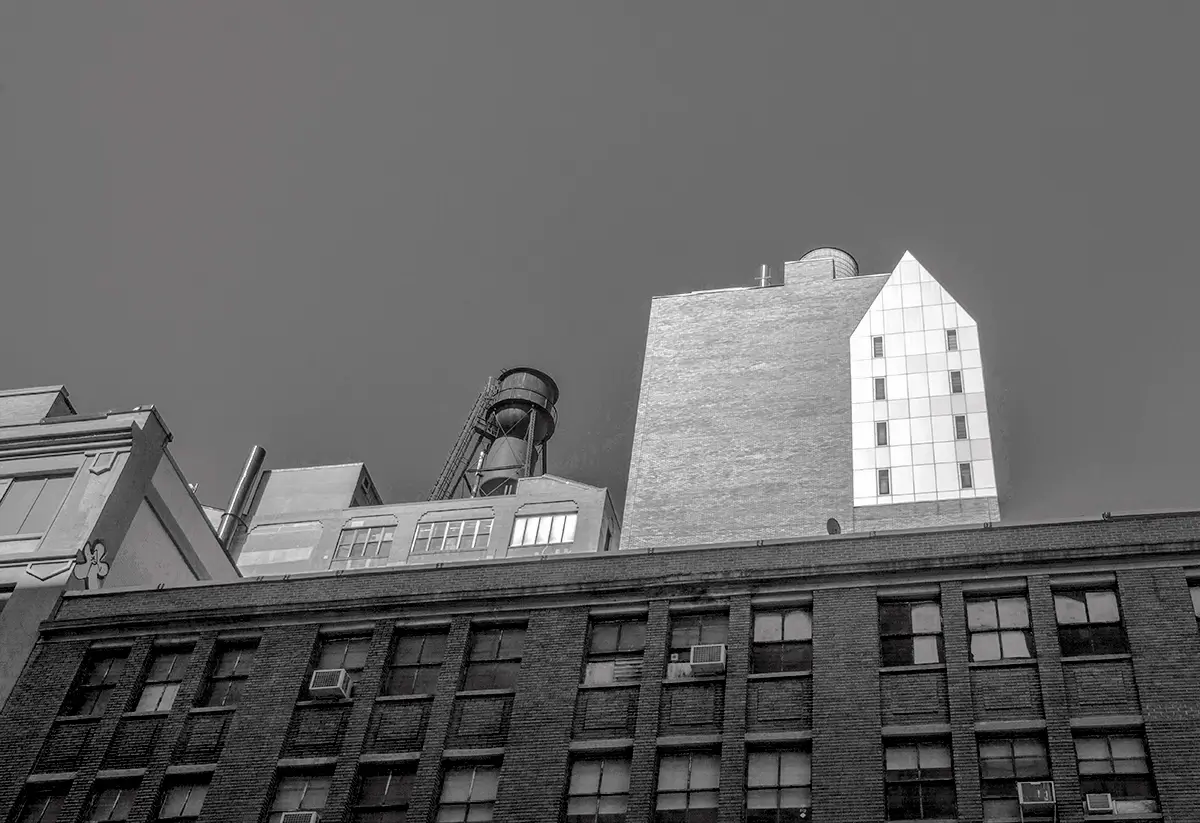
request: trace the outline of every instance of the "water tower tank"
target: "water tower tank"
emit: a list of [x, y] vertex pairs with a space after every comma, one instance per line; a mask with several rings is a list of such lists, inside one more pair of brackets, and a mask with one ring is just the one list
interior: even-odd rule
[[555, 407], [560, 392], [553, 379], [543, 372], [529, 367], [516, 367], [502, 372], [497, 379], [497, 389], [490, 402], [486, 417], [500, 433], [491, 443], [483, 462], [477, 493], [485, 496], [508, 493], [514, 490], [517, 478], [531, 474], [537, 456], [544, 453], [546, 441], [553, 435], [556, 420]]
[[843, 250], [831, 247], [821, 247], [810, 251], [801, 258], [800, 262], [804, 262], [820, 260], [832, 260], [834, 267], [834, 279], [856, 277], [859, 273], [858, 264], [853, 256]]

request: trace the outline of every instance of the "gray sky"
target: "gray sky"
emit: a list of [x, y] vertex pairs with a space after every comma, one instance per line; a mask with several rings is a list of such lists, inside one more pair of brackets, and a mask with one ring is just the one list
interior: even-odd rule
[[0, 10], [0, 387], [67, 383], [81, 412], [156, 403], [176, 436], [173, 450], [205, 501], [223, 505], [250, 444], [265, 445], [270, 466], [366, 460], [387, 500], [423, 497], [487, 375], [523, 361], [554, 374], [563, 392], [550, 470], [624, 494], [650, 295], [752, 283], [757, 263], [791, 261], [818, 244], [850, 250], [866, 272], [890, 271], [908, 248], [979, 320], [993, 404], [1008, 434], [1011, 489], [1006, 519], [1048, 519], [1152, 508], [1200, 508], [1196, 311], [1198, 218], [1197, 3], [975, 3], [317, 2], [59, 3], [6, 0]]

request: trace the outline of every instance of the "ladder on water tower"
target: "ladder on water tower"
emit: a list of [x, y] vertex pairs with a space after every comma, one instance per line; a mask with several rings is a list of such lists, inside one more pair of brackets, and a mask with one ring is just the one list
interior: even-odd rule
[[478, 397], [461, 430], [429, 495], [429, 500], [439, 500], [453, 498], [470, 467], [464, 462], [470, 457], [475, 457], [481, 439], [494, 439], [498, 434], [494, 426], [485, 419], [486, 413], [491, 401], [498, 389], [498, 381], [490, 376], [485, 387]]

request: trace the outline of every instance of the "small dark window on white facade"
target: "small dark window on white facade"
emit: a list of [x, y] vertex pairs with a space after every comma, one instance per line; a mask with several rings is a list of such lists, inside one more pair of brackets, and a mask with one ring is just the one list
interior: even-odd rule
[[881, 377], [876, 377], [874, 380], [874, 400], [886, 400], [885, 378]]
[[880, 358], [884, 357], [884, 341], [882, 336], [874, 336], [872, 342], [873, 358]]
[[967, 424], [967, 420], [965, 415], [957, 415], [954, 417], [955, 437], [958, 440], [968, 440]]
[[962, 372], [957, 370], [950, 372], [950, 380], [951, 392], [957, 394], [963, 393], [963, 387]]
[[876, 422], [876, 438], [877, 446], [884, 446], [888, 445], [888, 423], [885, 421]]
[[947, 351], [958, 351], [958, 335], [956, 329], [948, 329], [946, 332], [946, 337]]
[[877, 475], [878, 495], [890, 495], [890, 469], [879, 469]]
[[962, 489], [969, 489], [973, 488], [973, 480], [971, 467], [971, 463], [960, 463], [959, 467], [960, 485]]

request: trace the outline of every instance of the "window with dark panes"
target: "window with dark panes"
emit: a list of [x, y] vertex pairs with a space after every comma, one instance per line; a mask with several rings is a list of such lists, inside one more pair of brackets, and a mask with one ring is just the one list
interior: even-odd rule
[[596, 621], [591, 624], [583, 680], [584, 685], [595, 685], [619, 682], [636, 682], [640, 679], [645, 641], [646, 622], [644, 618], [632, 618], [624, 620]]
[[10, 535], [43, 533], [48, 529], [64, 500], [73, 480], [71, 474], [47, 477], [32, 477], [0, 478], [0, 535]]
[[257, 646], [256, 642], [222, 646], [218, 648], [214, 665], [207, 681], [200, 705], [210, 707], [222, 706], [231, 707], [238, 705], [253, 664], [253, 659]]
[[101, 821], [126, 821], [138, 787], [136, 783], [101, 783], [96, 785], [91, 794], [84, 819], [88, 823], [97, 823]]
[[332, 778], [328, 775], [304, 774], [283, 775], [278, 779], [266, 823], [281, 823], [285, 813], [299, 811], [321, 811], [325, 806]]
[[623, 823], [626, 813], [630, 780], [630, 763], [627, 757], [609, 757], [601, 759], [577, 759], [572, 765], [567, 798], [566, 823]]
[[463, 691], [471, 691], [494, 689], [512, 689], [516, 687], [523, 651], [526, 630], [522, 627], [502, 627], [473, 630], [470, 641], [467, 666], [464, 678]]
[[1140, 734], [1118, 733], [1103, 735], [1079, 735], [1075, 739], [1080, 788], [1082, 795], [1101, 793], [1111, 794], [1116, 813], [1158, 812], [1156, 791], [1144, 742]]
[[396, 526], [392, 525], [379, 525], [367, 527], [342, 529], [330, 566], [331, 570], [364, 568], [386, 565], [391, 550]]
[[970, 640], [971, 661], [985, 661], [1005, 659], [1032, 658], [1033, 642], [1027, 602], [1024, 596], [1014, 595], [1001, 597], [972, 599], [966, 602], [967, 624]]
[[177, 649], [158, 651], [152, 655], [134, 712], [151, 712], [170, 711], [183, 679], [185, 670], [190, 657], [190, 650]]
[[946, 335], [947, 351], [958, 351], [958, 333], [956, 329], [946, 329]]
[[876, 377], [874, 380], [874, 399], [878, 401], [886, 400], [886, 391], [885, 378], [881, 377]]
[[946, 742], [889, 743], [885, 749], [885, 769], [887, 820], [956, 818], [956, 798], [951, 759], [950, 748]]
[[57, 823], [62, 806], [66, 798], [69, 788], [69, 784], [52, 784], [46, 785], [29, 786], [25, 791], [20, 813], [15, 819], [15, 823]]
[[885, 421], [876, 421], [876, 442], [877, 446], [884, 446], [888, 445], [888, 423]]
[[954, 420], [955, 440], [968, 440], [967, 420], [966, 415], [955, 415]]
[[407, 819], [408, 803], [415, 774], [412, 768], [395, 767], [387, 770], [365, 772], [359, 777], [357, 794], [353, 809], [352, 823], [404, 823]]
[[984, 817], [984, 821], [997, 821], [1018, 820], [1021, 816], [1018, 800], [1017, 782], [1050, 780], [1051, 775], [1046, 746], [1042, 740], [1036, 737], [1005, 737], [1001, 738], [984, 738], [979, 740], [979, 758]]
[[1061, 650], [1064, 657], [1091, 655], [1128, 653], [1128, 649], [1122, 626], [1118, 599], [1115, 592], [1106, 590], [1060, 591], [1054, 593], [1055, 606]]
[[890, 469], [879, 469], [877, 472], [877, 490], [879, 495], [888, 495], [891, 493], [890, 486]]
[[973, 476], [971, 463], [967, 462], [963, 463], [959, 463], [959, 476], [961, 489], [969, 489], [973, 488]]
[[941, 616], [939, 603], [935, 601], [882, 601], [879, 605], [879, 616], [882, 666], [889, 666], [941, 663], [944, 659]]
[[208, 782], [189, 782], [169, 785], [164, 794], [156, 820], [162, 823], [169, 821], [181, 823], [199, 819], [208, 788]]
[[61, 714], [74, 716], [103, 714], [105, 710], [112, 691], [119, 679], [126, 661], [126, 651], [90, 654], [85, 661], [84, 666], [68, 694]]
[[807, 671], [811, 669], [812, 655], [812, 635], [811, 612], [806, 608], [768, 610], [754, 612], [751, 652], [751, 671], [755, 673], [788, 672]]
[[717, 820], [720, 758], [716, 753], [680, 753], [661, 756], [659, 763], [659, 771], [656, 792], [655, 823], [713, 823]]
[[963, 380], [961, 371], [956, 370], [950, 372], [950, 381], [951, 393], [963, 393]]
[[436, 820], [440, 823], [461, 823], [467, 821], [478, 821], [482, 823], [493, 820], [493, 814], [499, 774], [499, 767], [491, 765], [457, 767], [447, 770], [444, 776]]
[[689, 663], [691, 646], [713, 644], [726, 644], [728, 637], [728, 618], [726, 613], [695, 613], [693, 614], [680, 614], [672, 616], [668, 663]]
[[425, 633], [404, 633], [397, 638], [389, 664], [384, 685], [383, 693], [389, 695], [433, 694], [436, 690], [437, 679], [440, 672], [445, 652], [446, 634], [441, 631]]
[[810, 753], [805, 751], [748, 752], [747, 759], [746, 809], [745, 823], [789, 823], [806, 819], [800, 815], [811, 806], [811, 764]]
[[317, 659], [314, 669], [345, 669], [353, 686], [357, 686], [364, 667], [369, 646], [369, 638], [363, 637], [329, 638], [319, 641]]
[[874, 336], [872, 339], [872, 350], [873, 358], [884, 358], [884, 338], [881, 336]]

